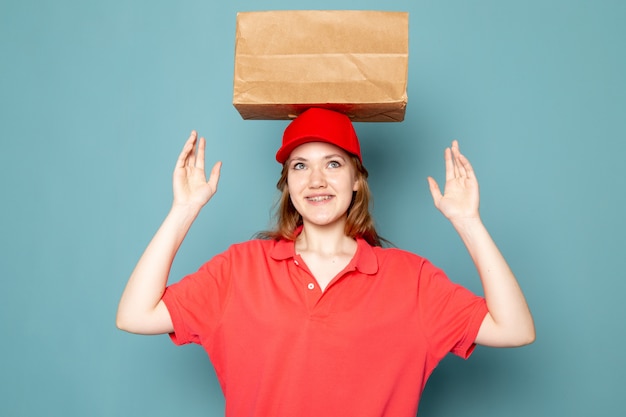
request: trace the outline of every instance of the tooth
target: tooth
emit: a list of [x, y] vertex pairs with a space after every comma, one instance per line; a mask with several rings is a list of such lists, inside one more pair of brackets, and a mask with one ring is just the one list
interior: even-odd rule
[[326, 200], [330, 198], [329, 196], [319, 196], [317, 197], [309, 197], [308, 199], [311, 201], [319, 202], [320, 201]]

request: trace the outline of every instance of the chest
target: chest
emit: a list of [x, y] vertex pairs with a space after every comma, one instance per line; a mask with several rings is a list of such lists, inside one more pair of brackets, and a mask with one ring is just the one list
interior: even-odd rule
[[415, 291], [409, 280], [388, 278], [362, 273], [347, 259], [337, 262], [328, 262], [308, 263], [304, 263], [306, 257], [298, 255], [282, 264], [279, 273], [266, 271], [259, 264], [254, 275], [235, 281], [225, 318], [230, 318], [247, 327], [260, 330], [264, 334], [287, 334], [294, 336], [307, 329], [322, 328], [324, 334], [332, 329], [345, 336], [352, 335], [358, 338], [361, 333], [370, 334], [375, 329], [374, 334], [415, 323], [417, 311], [416, 297], [411, 295]]
[[[349, 395], [371, 399], [377, 397], [363, 406], [367, 410], [357, 410], [351, 403], [349, 415], [407, 415], [403, 413], [386, 413], [375, 407], [382, 405], [388, 412], [389, 390], [380, 389], [382, 377], [389, 378], [389, 387], [396, 387], [401, 378], [407, 379], [406, 386], [413, 390], [421, 385], [420, 377], [426, 373], [420, 367], [426, 362], [428, 345], [423, 336], [415, 307], [405, 284], [391, 285], [376, 277], [364, 274], [349, 265], [338, 266], [328, 265], [316, 270], [316, 280], [328, 279], [333, 282], [323, 291], [314, 284], [313, 272], [296, 257], [286, 262], [280, 274], [263, 276], [259, 267], [255, 277], [237, 281], [217, 333], [211, 340], [208, 350], [219, 374], [227, 381], [227, 393], [238, 392], [242, 384], [253, 394], [266, 401], [290, 399], [289, 404], [302, 405], [306, 409], [287, 413], [267, 412], [262, 415], [334, 415]], [[258, 389], [265, 384], [272, 387], [273, 394], [262, 395], [266, 392]], [[244, 382], [235, 381], [239, 375], [245, 375]]]
[[303, 254], [299, 256], [304, 263], [299, 265], [307, 269], [316, 281], [323, 292], [333, 280], [335, 278], [347, 267], [351, 259], [349, 256], [322, 257], [311, 254]]

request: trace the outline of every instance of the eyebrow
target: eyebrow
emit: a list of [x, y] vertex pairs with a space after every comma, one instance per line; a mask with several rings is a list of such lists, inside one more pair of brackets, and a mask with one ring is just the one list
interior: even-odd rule
[[[326, 155], [321, 159], [326, 160], [338, 158], [339, 158], [345, 161], [346, 160], [342, 155], [338, 154], [328, 154], [330, 155]], [[290, 163], [294, 161], [308, 161], [306, 158], [302, 157], [295, 157], [288, 160], [288, 163]]]

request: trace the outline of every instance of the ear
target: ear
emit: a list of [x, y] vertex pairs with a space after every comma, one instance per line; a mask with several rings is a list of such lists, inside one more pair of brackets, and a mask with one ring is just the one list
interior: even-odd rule
[[356, 176], [354, 181], [353, 190], [355, 192], [359, 190], [360, 188], [360, 183], [359, 178], [360, 177]]

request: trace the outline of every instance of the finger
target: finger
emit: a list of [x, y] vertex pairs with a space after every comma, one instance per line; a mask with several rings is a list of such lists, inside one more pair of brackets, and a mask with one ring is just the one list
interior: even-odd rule
[[195, 164], [196, 168], [198, 168], [204, 170], [205, 166], [205, 155], [206, 141], [204, 137], [201, 137], [198, 145], [198, 149], [196, 155]]
[[475, 174], [472, 166], [467, 157], [461, 153], [458, 144], [458, 140], [456, 144], [456, 150], [457, 154], [455, 159], [457, 164], [459, 167], [459, 172], [465, 177], [471, 179], [475, 179]]
[[444, 156], [446, 173], [446, 181], [449, 181], [454, 179], [456, 174], [455, 170], [455, 166], [452, 157], [452, 153], [450, 148], [446, 148], [444, 152]]
[[216, 162], [211, 170], [209, 178], [208, 183], [213, 190], [214, 194], [217, 190], [217, 188], [219, 180], [221, 169], [222, 163], [223, 162], [220, 161]]
[[195, 130], [191, 132], [189, 137], [185, 143], [181, 152], [177, 160], [176, 167], [181, 168], [185, 167], [193, 150], [197, 135]]
[[467, 175], [462, 158], [461, 160], [462, 155], [459, 148], [458, 141], [453, 139], [451, 150], [453, 157], [454, 164], [455, 168], [455, 173], [456, 177], [466, 177]]
[[428, 180], [430, 192], [435, 206], [438, 207], [439, 202], [442, 198], [442, 194], [438, 185], [436, 181], [432, 177], [428, 177], [427, 180]]
[[459, 155], [459, 159], [461, 166], [462, 166], [466, 176], [469, 179], [475, 179], [475, 173], [471, 164], [469, 160], [462, 154]]

